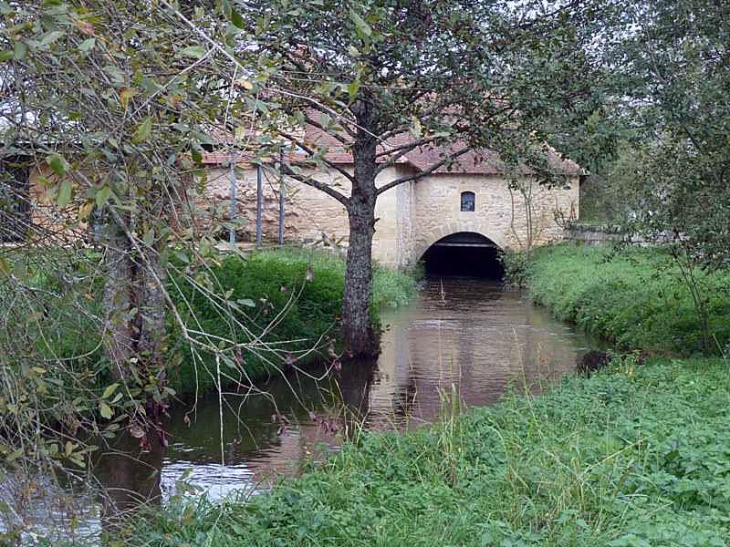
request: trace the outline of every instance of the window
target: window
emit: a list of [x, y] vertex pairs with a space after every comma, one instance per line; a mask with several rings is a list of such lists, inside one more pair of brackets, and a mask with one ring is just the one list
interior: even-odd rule
[[472, 192], [461, 192], [461, 211], [466, 212], [473, 212], [475, 209], [475, 194]]

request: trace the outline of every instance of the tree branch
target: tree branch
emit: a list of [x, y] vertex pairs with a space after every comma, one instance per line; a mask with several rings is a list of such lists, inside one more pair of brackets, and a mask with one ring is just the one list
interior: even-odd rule
[[[317, 152], [303, 142], [292, 135], [282, 131], [278, 131], [279, 134], [306, 152], [311, 157], [317, 156]], [[322, 157], [321, 160], [326, 166], [337, 171], [351, 182], [354, 184], [355, 180], [354, 176], [336, 164]]]
[[280, 166], [283, 174], [306, 185], [310, 186], [332, 197], [346, 207], [349, 207], [349, 198], [336, 190], [329, 185], [318, 180], [296, 172], [287, 164], [282, 162]]
[[466, 153], [472, 149], [469, 147], [464, 147], [454, 153], [449, 155], [440, 161], [434, 164], [426, 170], [413, 174], [400, 177], [382, 186], [377, 189], [377, 196], [392, 188], [409, 181], [417, 180], [430, 174], [431, 174], [444, 165]]

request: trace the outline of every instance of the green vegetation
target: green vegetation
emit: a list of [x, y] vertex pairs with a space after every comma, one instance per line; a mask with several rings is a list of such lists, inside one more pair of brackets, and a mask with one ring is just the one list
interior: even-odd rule
[[[324, 252], [288, 248], [254, 253], [244, 259], [238, 256], [221, 257], [216, 266], [184, 270], [182, 262], [175, 258], [177, 271], [167, 286], [186, 324], [203, 332], [248, 342], [250, 337], [260, 335], [270, 348], [243, 355], [246, 374], [253, 379], [264, 377], [279, 367], [289, 354], [294, 358], [307, 354], [298, 364], [305, 364], [321, 356], [321, 351], [310, 352], [316, 344], [320, 351], [338, 336], [337, 323], [342, 301], [345, 265], [342, 257]], [[111, 383], [109, 365], [103, 354], [101, 342], [101, 298], [103, 280], [98, 270], [98, 255], [92, 251], [56, 250], [52, 260], [24, 251], [5, 254], [4, 259], [17, 277], [22, 276], [29, 288], [26, 294], [7, 299], [6, 315], [11, 318], [0, 332], [4, 344], [17, 346], [34, 359], [41, 361], [64, 360], [65, 367], [51, 367], [52, 375], [79, 374], [86, 387], [95, 386], [99, 390]], [[193, 361], [188, 345], [181, 340], [179, 328], [169, 315], [168, 322], [170, 338], [166, 355], [169, 384], [178, 393], [204, 391], [213, 387], [212, 358], [202, 353], [201, 360]], [[415, 279], [405, 274], [376, 266], [371, 311], [374, 324], [378, 322], [378, 310], [385, 306], [401, 306], [407, 303], [415, 291]], [[41, 292], [53, 295], [53, 305], [38, 304], [35, 294]], [[230, 321], [233, 316], [250, 329], [246, 334]], [[191, 279], [211, 292], [204, 293], [194, 289]], [[235, 312], [225, 304], [238, 303]]]
[[331, 461], [246, 503], [173, 507], [163, 520], [155, 519], [135, 537], [146, 545], [424, 545], [483, 545], [487, 546], [548, 545], [625, 546], [726, 545], [730, 535], [728, 478], [730, 474], [730, 376], [726, 362], [720, 360], [668, 361], [638, 367], [631, 355], [589, 379], [569, 376], [546, 394], [535, 398], [512, 395], [495, 407], [475, 409], [463, 416], [405, 434], [364, 434]]
[[[590, 332], [613, 341], [622, 349], [636, 348], [690, 354], [700, 351], [702, 346], [702, 323], [688, 286], [682, 280], [681, 272], [669, 254], [659, 249], [626, 248], [621, 250], [560, 245], [537, 250], [527, 270], [527, 283], [534, 301], [551, 309], [559, 319], [572, 322]], [[695, 274], [699, 293], [704, 301], [704, 307], [715, 351], [724, 351], [730, 339], [730, 273], [723, 271], [708, 273], [696, 269]]]
[[[270, 349], [261, 348], [243, 355], [246, 373], [254, 379], [270, 374], [281, 365], [282, 348], [294, 358], [305, 356], [298, 364], [308, 363], [322, 355], [319, 351], [311, 352], [314, 345], [321, 349], [338, 336], [337, 321], [341, 309], [344, 285], [345, 262], [341, 257], [328, 253], [290, 248], [286, 249], [257, 252], [244, 259], [237, 256], [227, 257], [210, 270], [215, 281], [209, 284], [216, 293], [225, 295], [225, 301], [239, 304], [234, 316], [255, 333], [265, 333], [264, 338]], [[187, 301], [192, 310], [183, 318], [190, 326], [193, 312], [201, 331], [232, 337], [245, 343], [244, 333], [231, 326], [229, 308], [219, 306], [220, 302], [193, 290], [191, 283], [181, 281], [176, 285], [180, 288], [179, 303]], [[374, 288], [371, 305], [372, 320], [377, 325], [379, 309], [384, 306], [399, 306], [407, 303], [415, 290], [414, 279], [408, 275], [376, 266], [374, 273]], [[169, 373], [176, 391], [192, 391], [197, 384], [202, 391], [213, 386], [213, 375], [196, 369], [188, 353], [179, 367]], [[211, 369], [213, 359], [205, 358], [199, 364]]]
[[[635, 352], [615, 357], [611, 365], [591, 377], [568, 376], [538, 397], [512, 393], [495, 407], [476, 409], [458, 417], [453, 409], [441, 423], [405, 433], [363, 433], [326, 464], [312, 467], [299, 478], [285, 480], [270, 492], [245, 502], [232, 500], [216, 506], [207, 502], [174, 504], [163, 516], [155, 515], [132, 536], [148, 545], [398, 545], [565, 546], [572, 545], [624, 547], [691, 545], [716, 546], [729, 545], [730, 478], [730, 371], [726, 359], [655, 359], [643, 364]], [[692, 306], [667, 256], [661, 250], [616, 250], [559, 246], [538, 251], [527, 269], [528, 282], [536, 299], [552, 308], [558, 315], [625, 345], [665, 349], [695, 349], [697, 327]], [[730, 277], [718, 273], [701, 277], [718, 340], [726, 340], [728, 326], [722, 322], [724, 300]]]

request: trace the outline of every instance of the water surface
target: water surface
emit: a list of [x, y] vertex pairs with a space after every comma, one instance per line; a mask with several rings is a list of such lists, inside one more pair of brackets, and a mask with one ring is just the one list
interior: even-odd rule
[[[414, 301], [408, 307], [383, 313], [382, 351], [376, 363], [352, 365], [339, 374], [326, 375], [324, 369], [314, 369], [274, 378], [260, 387], [265, 394], [228, 394], [221, 399], [215, 394], [172, 409], [169, 425], [169, 448], [141, 455], [133, 439], [120, 439], [115, 446], [105, 448], [95, 467], [94, 478], [109, 492], [106, 500], [94, 504], [87, 492], [75, 493], [76, 499], [84, 498], [86, 527], [97, 528], [103, 520], [89, 515], [110, 515], [150, 499], [163, 501], [176, 494], [205, 493], [214, 501], [235, 493], [246, 495], [262, 491], [279, 475], [296, 473], [304, 461], [321, 458], [337, 448], [354, 427], [354, 423], [369, 429], [412, 428], [437, 420], [444, 408], [483, 406], [497, 402], [507, 389], [537, 391], [545, 384], [574, 369], [578, 358], [589, 348], [588, 340], [531, 303], [523, 293], [504, 289], [502, 285], [479, 280], [446, 278], [426, 280]], [[58, 515], [56, 509], [47, 511], [47, 515]]]

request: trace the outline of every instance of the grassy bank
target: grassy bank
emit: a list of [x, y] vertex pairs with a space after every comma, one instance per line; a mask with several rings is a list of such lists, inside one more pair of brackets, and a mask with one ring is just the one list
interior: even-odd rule
[[[498, 406], [479, 409], [406, 434], [363, 433], [331, 460], [295, 479], [286, 479], [271, 492], [246, 502], [173, 506], [165, 515], [153, 517], [126, 540], [142, 545], [365, 545], [524, 546], [528, 545], [637, 547], [652, 546], [720, 546], [730, 544], [730, 374], [727, 360], [709, 358], [671, 359], [663, 356], [640, 364], [635, 354], [627, 354], [590, 378], [569, 376], [537, 398], [510, 393]], [[659, 350], [692, 350], [697, 328], [687, 296], [665, 256], [656, 251], [632, 251], [618, 256], [610, 250], [557, 247], [539, 251], [527, 274], [533, 296], [560, 316], [628, 347], [644, 346]], [[721, 344], [727, 326], [722, 321], [728, 277], [718, 274], [705, 278], [713, 327]]]
[[[289, 352], [295, 357], [309, 349], [325, 335], [337, 336], [336, 322], [342, 305], [345, 264], [342, 258], [330, 253], [287, 248], [254, 253], [245, 258], [221, 255], [214, 265], [192, 267], [180, 259], [173, 259], [168, 289], [187, 325], [195, 330], [243, 342], [259, 336], [278, 352], [263, 349], [244, 355], [246, 373], [253, 379], [262, 378], [282, 362], [283, 352]], [[0, 330], [0, 348], [5, 350], [6, 362], [12, 364], [13, 354], [41, 363], [62, 361], [72, 378], [56, 378], [67, 383], [80, 381], [87, 388], [95, 385], [100, 390], [110, 383], [109, 364], [104, 357], [101, 343], [103, 310], [101, 305], [104, 277], [100, 254], [83, 249], [57, 249], [50, 253], [39, 253], [23, 250], [3, 252], [4, 267], [13, 271], [19, 283], [5, 283], [0, 271], [0, 297], [5, 305], [3, 326]], [[170, 385], [179, 393], [212, 388], [211, 359], [203, 353], [195, 363], [171, 315], [168, 319], [169, 338], [166, 365]], [[381, 307], [405, 305], [415, 292], [415, 279], [407, 274], [375, 267], [371, 316], [376, 323]], [[237, 319], [248, 329], [245, 333], [232, 320]], [[48, 367], [55, 377], [60, 367]], [[318, 358], [313, 353], [308, 360]]]
[[730, 534], [730, 376], [726, 362], [719, 360], [665, 361], [639, 367], [630, 357], [589, 379], [569, 376], [548, 393], [536, 398], [511, 396], [495, 407], [473, 410], [465, 415], [409, 434], [366, 434], [325, 465], [279, 485], [271, 494], [263, 495], [246, 504], [228, 502], [218, 507], [203, 503], [194, 508], [175, 507], [162, 519], [156, 518], [128, 541], [146, 545], [368, 545], [609, 546], [726, 545]]
[[[281, 249], [253, 253], [244, 260], [237, 256], [224, 257], [210, 272], [212, 280], [207, 283], [218, 295], [225, 295], [225, 301], [237, 303], [236, 310], [224, 306], [193, 288], [192, 284], [180, 280], [176, 285], [178, 303], [187, 302], [184, 320], [198, 329], [245, 343], [253, 336], [261, 335], [271, 349], [261, 348], [243, 354], [246, 373], [253, 379], [264, 377], [281, 365], [281, 349], [285, 348], [294, 357], [307, 353], [318, 341], [322, 350], [325, 336], [337, 337], [337, 321], [342, 305], [345, 265], [344, 259], [334, 254], [293, 249]], [[374, 273], [371, 309], [373, 322], [377, 323], [380, 308], [405, 305], [415, 292], [415, 280], [409, 275], [376, 266]], [[208, 373], [214, 367], [213, 360], [204, 358], [196, 365], [178, 340], [179, 349], [184, 355], [182, 362], [170, 375], [176, 390], [190, 390], [197, 382], [202, 391], [213, 386], [213, 375]], [[297, 363], [301, 365], [320, 358], [320, 352], [313, 352]], [[246, 333], [231, 323], [231, 315], [250, 330]], [[170, 322], [170, 328], [175, 333], [175, 325]]]
[[[538, 249], [526, 271], [527, 283], [531, 295], [536, 302], [549, 308], [558, 318], [575, 323], [578, 327], [615, 342], [621, 349], [638, 348], [647, 350], [670, 351], [686, 355], [701, 351], [700, 319], [688, 287], [681, 279], [681, 273], [669, 254], [659, 249], [630, 248], [617, 251], [609, 248], [581, 247], [560, 245]], [[706, 309], [713, 353], [724, 352], [730, 340], [730, 272], [717, 272], [709, 274], [696, 270], [695, 275]]]

